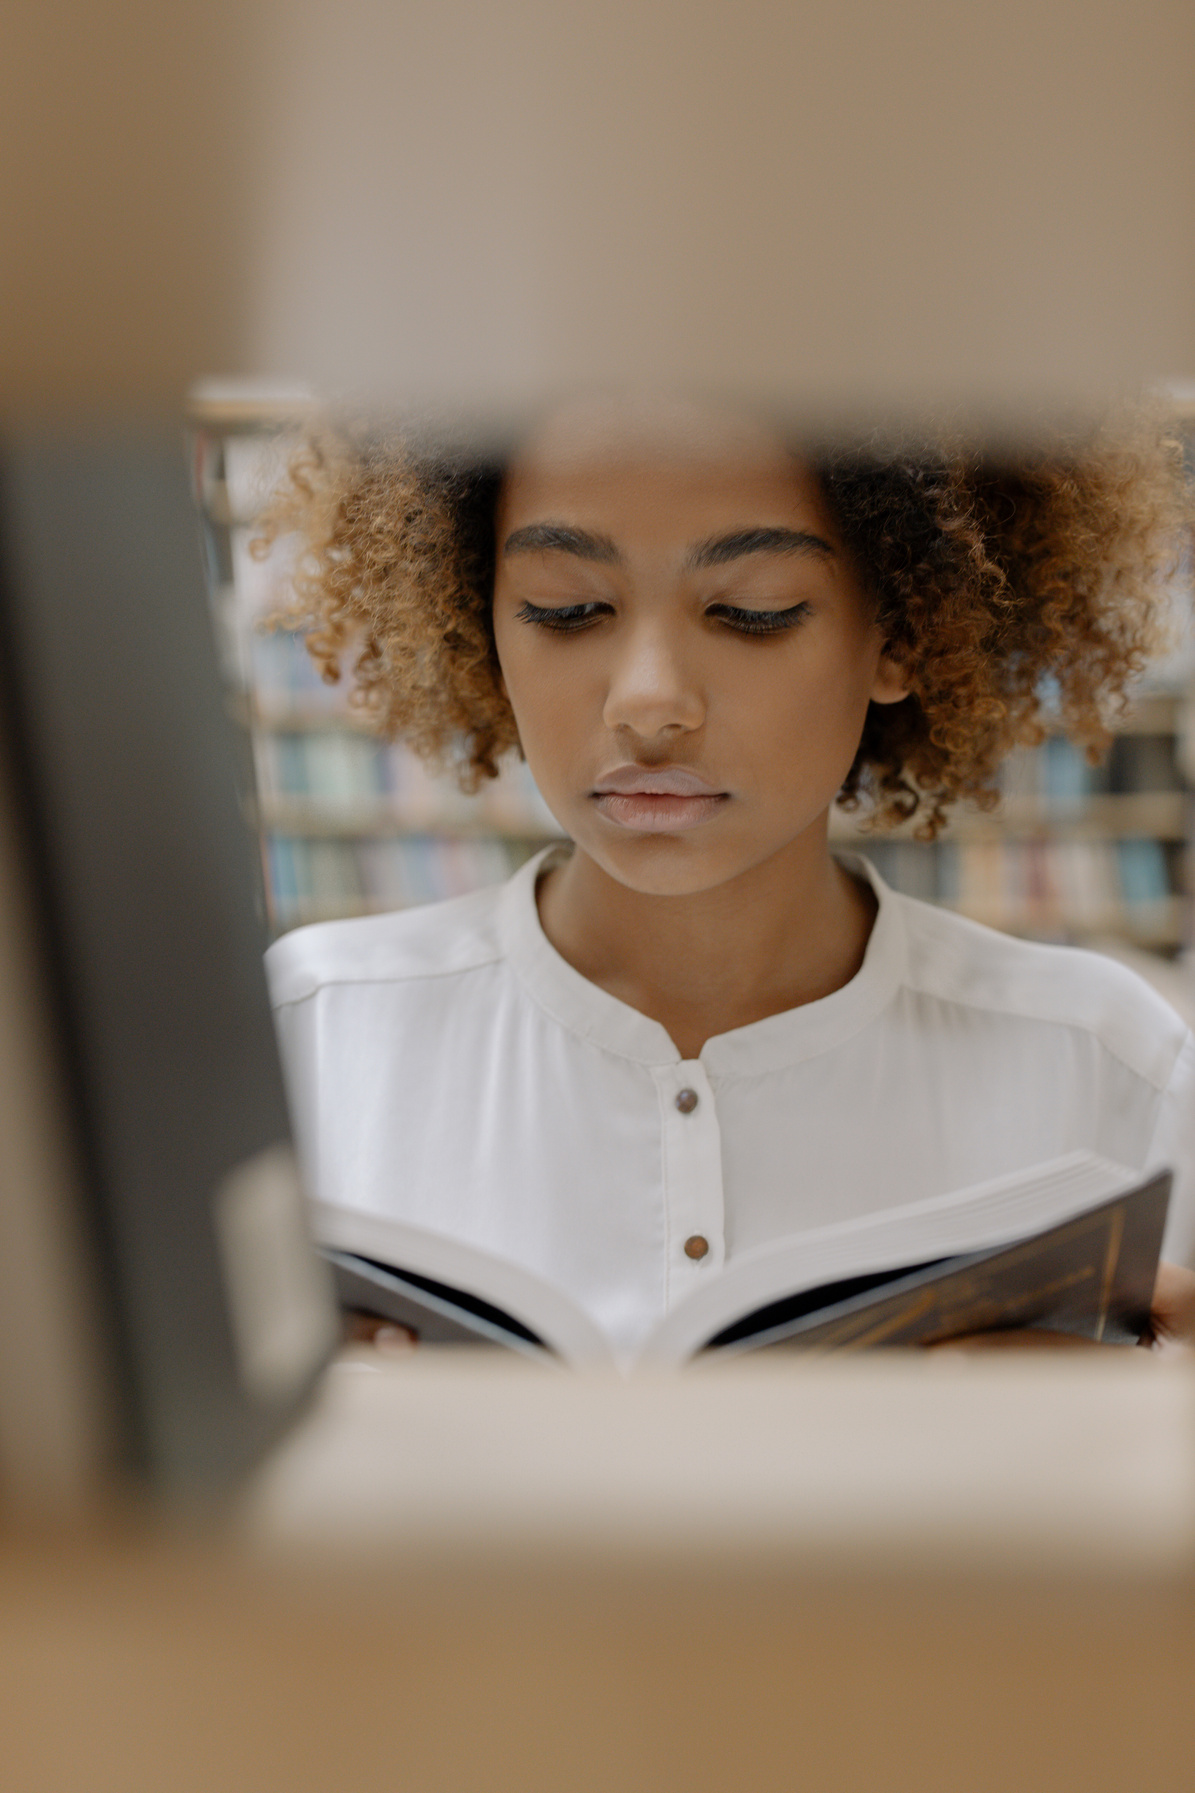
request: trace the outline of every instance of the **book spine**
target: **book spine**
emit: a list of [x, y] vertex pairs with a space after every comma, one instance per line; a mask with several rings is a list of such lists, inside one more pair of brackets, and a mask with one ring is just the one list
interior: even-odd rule
[[274, 834], [268, 838], [269, 875], [278, 924], [283, 928], [365, 912], [382, 912], [438, 901], [507, 879], [527, 855], [528, 845], [496, 839], [446, 838], [424, 835], [381, 840], [375, 838], [315, 839]]

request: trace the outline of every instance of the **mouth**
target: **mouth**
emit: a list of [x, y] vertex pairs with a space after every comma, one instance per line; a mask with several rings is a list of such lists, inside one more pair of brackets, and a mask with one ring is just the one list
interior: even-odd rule
[[679, 767], [649, 768], [625, 764], [602, 777], [589, 795], [596, 809], [613, 824], [635, 832], [678, 832], [710, 820], [729, 800], [729, 792], [719, 790], [690, 770]]

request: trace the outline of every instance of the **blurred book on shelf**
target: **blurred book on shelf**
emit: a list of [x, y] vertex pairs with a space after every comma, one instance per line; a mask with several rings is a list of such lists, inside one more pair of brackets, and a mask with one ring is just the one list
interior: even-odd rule
[[386, 840], [365, 837], [329, 839], [271, 833], [268, 840], [268, 869], [279, 926], [283, 928], [308, 921], [392, 910], [436, 901], [504, 881], [530, 853], [531, 847], [519, 852], [519, 843], [498, 838], [460, 839], [449, 836], [412, 835]]
[[1039, 747], [1017, 750], [1002, 769], [1000, 806], [988, 813], [960, 808], [939, 842], [869, 835], [852, 816], [836, 817], [835, 831], [841, 841], [852, 837], [890, 884], [910, 895], [949, 906], [988, 925], [1042, 939], [1084, 942], [1108, 935], [1168, 953], [1188, 944], [1187, 843], [1191, 800], [1181, 763], [1181, 697], [1152, 692], [1124, 720], [1103, 763], [1093, 767], [1081, 750], [1061, 735], [1049, 736]]
[[1183, 905], [1175, 890], [1164, 844], [1148, 837], [1099, 841], [1039, 839], [1016, 840], [944, 841], [931, 848], [915, 842], [877, 840], [866, 843], [865, 853], [888, 883], [910, 895], [946, 905], [989, 925], [1046, 939], [1122, 933], [1138, 942], [1159, 947], [1177, 946], [1183, 940]]
[[[211, 392], [193, 414], [196, 490], [204, 517], [210, 585], [231, 700], [246, 733], [242, 777], [245, 812], [261, 836], [263, 872], [272, 928], [434, 901], [501, 880], [560, 832], [524, 764], [512, 758], [473, 795], [462, 793], [451, 774], [430, 768], [404, 745], [380, 740], [341, 684], [324, 683], [295, 631], [270, 624], [289, 605], [295, 545], [283, 536], [264, 557], [251, 552], [257, 521], [293, 455], [305, 406], [302, 395], [268, 394], [257, 412], [244, 393], [227, 405]], [[863, 852], [894, 888], [1003, 929], [1044, 940], [1110, 944], [1172, 957], [1191, 945], [1189, 847], [1195, 760], [1195, 638], [1189, 572], [1170, 589], [1171, 649], [1146, 673], [1102, 763], [1094, 767], [1060, 732], [1013, 754], [1002, 770], [1000, 804], [988, 813], [959, 805], [939, 842], [917, 840], [914, 824], [893, 833], [871, 833], [865, 816], [834, 810], [830, 834], [836, 850]]]
[[385, 830], [388, 823], [414, 830], [440, 827], [550, 837], [559, 832], [526, 767], [520, 761], [506, 761], [497, 779], [485, 781], [476, 794], [463, 793], [453, 779], [439, 776], [404, 744], [387, 742], [343, 727], [261, 730], [255, 740], [257, 780], [264, 818], [307, 816], [322, 834], [340, 818], [365, 820]]

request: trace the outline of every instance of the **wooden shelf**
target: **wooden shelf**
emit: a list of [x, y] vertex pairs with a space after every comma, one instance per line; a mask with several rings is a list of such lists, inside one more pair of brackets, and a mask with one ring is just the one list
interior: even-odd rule
[[1179, 693], [1158, 691], [1141, 694], [1125, 717], [1117, 722], [1114, 732], [1118, 734], [1143, 735], [1168, 735], [1177, 732], [1185, 699]]
[[[1026, 796], [1011, 796], [990, 814], [962, 810], [954, 814], [939, 840], [964, 843], [997, 841], [1020, 837], [1039, 837], [1094, 840], [1141, 837], [1176, 841], [1186, 839], [1189, 796], [1184, 790], [1155, 792], [1096, 794], [1072, 803]], [[918, 818], [894, 830], [872, 830], [864, 818], [834, 810], [831, 817], [830, 839], [863, 847], [869, 842], [913, 839]]]
[[350, 919], [362, 916], [396, 912], [399, 906], [365, 900], [356, 901], [350, 900], [324, 902], [307, 899], [292, 903], [274, 903], [274, 924], [276, 928], [284, 930], [326, 921]]
[[250, 726], [260, 732], [273, 734], [341, 732], [369, 735], [377, 735], [376, 723], [368, 713], [333, 706], [287, 707], [264, 707], [258, 699], [252, 705]]
[[941, 904], [954, 912], [998, 930], [1028, 938], [1079, 941], [1114, 936], [1148, 948], [1175, 948], [1184, 944], [1187, 936], [1187, 903], [1182, 897], [1171, 897], [1155, 903], [1140, 905], [1136, 914], [1132, 905], [1114, 905], [1078, 920], [1073, 913], [1017, 910], [997, 902], [990, 904]]
[[490, 838], [519, 841], [546, 841], [560, 838], [559, 829], [535, 824], [509, 826], [484, 815], [472, 818], [405, 817], [380, 805], [348, 806], [330, 802], [326, 807], [308, 802], [285, 803], [275, 801], [261, 806], [259, 826], [269, 833], [320, 839], [397, 839], [411, 837], [442, 839], [467, 839]]
[[261, 396], [226, 394], [208, 394], [199, 388], [188, 395], [186, 416], [193, 427], [220, 434], [257, 434], [294, 426], [310, 419], [315, 408], [314, 395], [295, 392]]

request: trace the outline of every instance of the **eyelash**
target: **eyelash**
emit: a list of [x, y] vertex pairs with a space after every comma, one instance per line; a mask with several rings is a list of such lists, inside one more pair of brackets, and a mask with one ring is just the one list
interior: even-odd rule
[[517, 619], [556, 632], [575, 632], [597, 621], [600, 615], [608, 610], [607, 606], [594, 603], [586, 603], [560, 607], [542, 607], [525, 602], [516, 613]]
[[[758, 636], [783, 633], [803, 620], [811, 606], [802, 602], [779, 611], [757, 611], [724, 604], [711, 606], [704, 614], [723, 622], [737, 633]], [[543, 607], [525, 601], [516, 614], [518, 620], [560, 633], [576, 633], [597, 622], [603, 614], [611, 614], [609, 606], [598, 603]]]
[[740, 633], [754, 635], [771, 635], [785, 632], [804, 620], [810, 609], [809, 603], [802, 602], [779, 611], [757, 611], [729, 605], [712, 605], [704, 614], [716, 617]]

